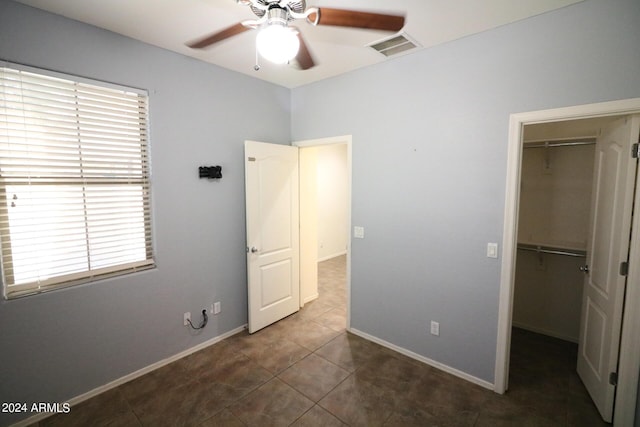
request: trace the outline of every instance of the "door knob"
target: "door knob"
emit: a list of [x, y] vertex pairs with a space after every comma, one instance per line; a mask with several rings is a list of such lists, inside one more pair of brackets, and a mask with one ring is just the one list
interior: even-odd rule
[[588, 274], [589, 272], [589, 267], [588, 265], [584, 265], [579, 268], [583, 273]]
[[251, 253], [257, 253], [258, 251], [259, 250], [255, 247], [251, 247]]

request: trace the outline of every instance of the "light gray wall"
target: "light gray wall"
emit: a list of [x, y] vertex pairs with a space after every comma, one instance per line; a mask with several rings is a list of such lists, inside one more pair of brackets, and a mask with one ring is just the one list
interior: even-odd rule
[[[150, 100], [154, 237], [158, 269], [103, 282], [0, 303], [0, 402], [61, 402], [243, 325], [247, 320], [245, 250], [243, 141], [247, 139], [288, 143], [290, 130], [290, 90], [153, 47], [83, 24], [4, 0], [0, 0], [0, 59], [145, 89], [149, 90]], [[215, 299], [222, 302], [222, 310], [199, 336], [191, 334], [182, 325], [182, 313], [189, 310], [194, 316]], [[223, 178], [218, 183], [198, 179], [197, 166], [218, 164], [223, 167]], [[0, 413], [0, 426], [17, 419]]]
[[[609, 2], [589, 0], [566, 8], [369, 67], [292, 91], [292, 140], [300, 140], [347, 134], [353, 135], [353, 178], [352, 225], [365, 227], [365, 239], [352, 239], [352, 287], [351, 326], [357, 329], [492, 383], [496, 349], [500, 260], [486, 258], [487, 242], [502, 242], [502, 235], [509, 114], [640, 96], [640, 2], [632, 0]], [[440, 321], [440, 337], [429, 335], [429, 320]]]

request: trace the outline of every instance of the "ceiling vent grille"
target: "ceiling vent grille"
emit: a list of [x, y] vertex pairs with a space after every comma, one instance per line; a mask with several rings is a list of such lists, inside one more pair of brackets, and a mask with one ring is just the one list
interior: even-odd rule
[[410, 39], [406, 33], [400, 33], [389, 38], [378, 41], [368, 45], [370, 47], [380, 53], [388, 57], [396, 55], [419, 47], [418, 43]]

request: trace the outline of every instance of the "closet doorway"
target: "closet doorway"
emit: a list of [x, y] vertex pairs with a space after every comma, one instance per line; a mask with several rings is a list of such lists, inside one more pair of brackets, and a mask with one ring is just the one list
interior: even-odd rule
[[[631, 155], [631, 142], [638, 140], [640, 99], [629, 100], [511, 115], [510, 138], [501, 284], [500, 309], [495, 389], [499, 393], [505, 392], [511, 379], [509, 357], [521, 334], [511, 333], [511, 325], [539, 334], [556, 337], [557, 342], [574, 342], [576, 337], [581, 345], [573, 362], [604, 420], [610, 421], [615, 405], [615, 425], [626, 425], [633, 422], [637, 396], [639, 344], [636, 339], [640, 316], [637, 262], [640, 258], [640, 216], [631, 217], [632, 207], [638, 212], [640, 203], [634, 197], [637, 162]], [[595, 171], [592, 188], [581, 184], [590, 180], [584, 169], [592, 141], [597, 141], [591, 170]], [[616, 122], [624, 127], [627, 122], [626, 145], [603, 145], [602, 141], [622, 140], [623, 133], [616, 133], [610, 125]], [[617, 301], [618, 312], [597, 306], [601, 294], [614, 295], [609, 301]], [[596, 200], [585, 217], [575, 213], [584, 203], [578, 195]], [[591, 387], [588, 370], [595, 372], [605, 394]], [[584, 280], [582, 302], [576, 305], [574, 298], [581, 288], [566, 286]], [[571, 165], [570, 158], [584, 166], [577, 170], [557, 169], [564, 164]], [[631, 265], [627, 276], [619, 273], [619, 263], [629, 260], [620, 271]], [[587, 237], [580, 237], [586, 220], [589, 224]], [[614, 372], [611, 381], [619, 374], [617, 386], [610, 385], [610, 372]], [[549, 195], [553, 184], [563, 195]], [[604, 272], [609, 272], [610, 284], [603, 283]], [[559, 294], [545, 299], [544, 291]], [[614, 194], [622, 187], [627, 188], [619, 197]], [[601, 173], [605, 168], [614, 171], [612, 175]], [[533, 212], [527, 212], [527, 205], [534, 205]], [[626, 310], [621, 311], [626, 294]], [[612, 209], [622, 199], [626, 202]], [[598, 344], [593, 337], [603, 337]], [[576, 321], [575, 311], [581, 314]], [[607, 340], [605, 334], [614, 337]]]
[[527, 393], [567, 403], [558, 409], [579, 424], [597, 425], [600, 416], [576, 370], [581, 332], [583, 297], [590, 227], [596, 141], [601, 137], [603, 129], [624, 124], [624, 119], [609, 117], [525, 125], [523, 133], [516, 262], [514, 288], [510, 366], [510, 385], [514, 393]]
[[579, 336], [584, 274], [580, 269], [586, 265], [586, 255], [589, 226], [596, 139], [602, 126], [614, 120], [613, 118], [601, 118], [525, 125], [521, 169], [516, 268], [512, 322], [512, 326], [578, 344]]

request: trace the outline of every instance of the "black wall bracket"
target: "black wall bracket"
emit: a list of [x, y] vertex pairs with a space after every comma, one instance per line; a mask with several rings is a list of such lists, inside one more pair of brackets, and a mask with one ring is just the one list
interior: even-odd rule
[[221, 179], [222, 177], [222, 167], [220, 166], [203, 166], [199, 167], [199, 178], [217, 179]]

